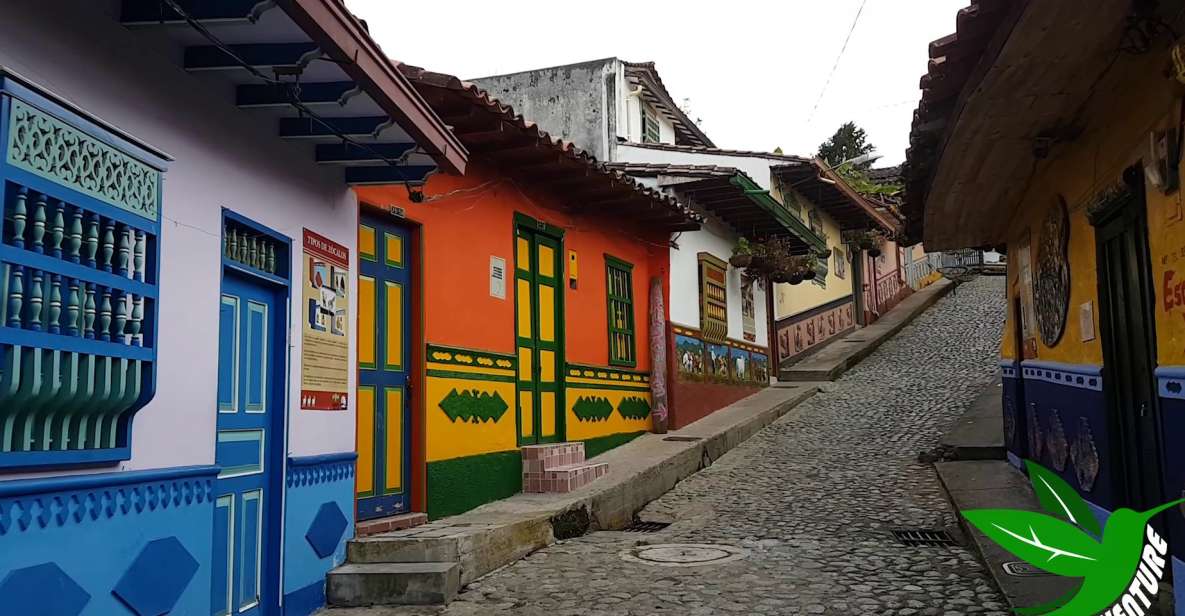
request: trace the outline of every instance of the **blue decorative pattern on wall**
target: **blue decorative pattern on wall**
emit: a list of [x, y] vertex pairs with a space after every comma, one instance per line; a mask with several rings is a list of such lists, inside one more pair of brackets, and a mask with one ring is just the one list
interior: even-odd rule
[[1040, 380], [1055, 384], [1102, 392], [1101, 366], [1076, 365], [1026, 360], [1022, 362], [1022, 377], [1027, 380]]
[[199, 566], [195, 559], [174, 536], [149, 542], [126, 571], [112, 593], [139, 616], [155, 616], [171, 613], [178, 600], [194, 576]]
[[[82, 612], [88, 615], [155, 613], [155, 605], [172, 604], [171, 614], [210, 614], [210, 581], [213, 522], [212, 484], [219, 469], [215, 465], [9, 481], [0, 482], [0, 578], [10, 569], [19, 570], [52, 562], [90, 598]], [[12, 614], [73, 614], [68, 611], [15, 610]], [[0, 613], [9, 613], [10, 604], [0, 595]], [[76, 596], [65, 583], [60, 585], [64, 597]], [[158, 600], [144, 601], [144, 593], [159, 593]], [[43, 605], [45, 594], [36, 599]]]
[[[1026, 408], [1015, 410], [1014, 420], [1019, 421], [1017, 439], [1024, 445], [1023, 451], [1014, 450], [1018, 456], [1035, 460], [1054, 470], [1094, 505], [1113, 511], [1117, 504], [1112, 462], [1116, 459], [1111, 450], [1101, 367], [1090, 365], [1070, 365], [1026, 360], [1022, 362], [1020, 379], [1005, 379], [1005, 405], [1023, 399]], [[1023, 392], [1016, 392], [1017, 383], [1023, 383]]]
[[90, 595], [54, 563], [45, 563], [11, 571], [0, 582], [0, 604], [7, 613], [24, 615], [33, 614], [45, 614], [55, 616], [78, 616], [90, 600]]
[[327, 502], [322, 505], [307, 531], [305, 537], [317, 555], [321, 558], [325, 558], [333, 553], [347, 526], [348, 522], [338, 505], [333, 502]]
[[308, 616], [324, 606], [325, 577], [328, 571], [344, 562], [347, 540], [353, 536], [354, 492], [354, 467], [356, 454], [344, 453], [293, 458], [288, 459], [289, 486], [285, 511], [285, 527], [290, 530], [284, 536], [284, 572], [285, 616]]
[[1017, 376], [1017, 371], [1016, 362], [1013, 360], [1001, 360], [1000, 365], [1001, 373], [1004, 378], [1013, 378]]
[[1185, 367], [1160, 367], [1155, 371], [1158, 381], [1158, 388], [1160, 397], [1165, 398], [1181, 400], [1185, 400]]
[[0, 485], [0, 537], [34, 528], [58, 527], [170, 508], [210, 502], [213, 487], [212, 476], [218, 471], [216, 466], [171, 469], [164, 471], [126, 472], [51, 479], [6, 482]]
[[345, 453], [289, 458], [289, 467], [287, 477], [287, 484], [289, 488], [310, 486], [347, 479], [354, 477], [356, 453]]

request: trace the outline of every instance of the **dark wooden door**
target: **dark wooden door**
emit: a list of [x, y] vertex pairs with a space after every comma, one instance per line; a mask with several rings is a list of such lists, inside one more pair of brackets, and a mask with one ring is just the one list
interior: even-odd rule
[[1095, 219], [1098, 262], [1101, 329], [1104, 358], [1104, 374], [1111, 427], [1118, 442], [1122, 469], [1118, 497], [1127, 499], [1121, 505], [1143, 510], [1162, 503], [1161, 426], [1154, 373], [1156, 352], [1153, 308], [1155, 300], [1150, 273], [1146, 215], [1142, 173], [1125, 173], [1130, 190], [1124, 198], [1116, 200], [1104, 215]]

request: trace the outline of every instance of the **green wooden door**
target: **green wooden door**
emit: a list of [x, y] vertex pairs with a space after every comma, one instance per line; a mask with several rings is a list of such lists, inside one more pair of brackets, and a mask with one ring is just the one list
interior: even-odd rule
[[553, 443], [563, 441], [562, 401], [563, 337], [562, 234], [541, 222], [520, 221], [516, 228], [516, 259], [515, 268], [516, 330], [518, 360], [518, 424], [520, 444]]

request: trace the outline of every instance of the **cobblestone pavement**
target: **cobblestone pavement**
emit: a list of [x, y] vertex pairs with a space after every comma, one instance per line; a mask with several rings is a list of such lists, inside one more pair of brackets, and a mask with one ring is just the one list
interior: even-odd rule
[[[670, 517], [676, 523], [657, 534], [597, 533], [559, 543], [475, 582], [448, 608], [372, 610], [375, 615], [446, 614], [450, 616], [500, 614], [544, 615], [763, 614], [908, 615], [1005, 614], [1008, 607], [970, 550], [959, 547], [904, 547], [888, 531], [900, 527], [957, 529], [956, 520], [931, 466], [917, 462], [917, 453], [935, 448], [944, 429], [964, 410], [995, 373], [1005, 305], [1003, 277], [983, 277], [962, 286], [820, 394], [648, 506], [644, 518]], [[748, 549], [746, 559], [705, 567], [671, 568], [625, 561], [620, 554], [643, 540], [647, 543], [724, 544]]]

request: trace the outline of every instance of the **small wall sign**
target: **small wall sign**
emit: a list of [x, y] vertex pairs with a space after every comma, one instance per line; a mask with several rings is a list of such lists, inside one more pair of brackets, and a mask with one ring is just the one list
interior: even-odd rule
[[495, 256], [490, 256], [490, 296], [499, 299], [506, 300], [506, 259]]

